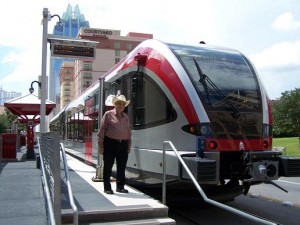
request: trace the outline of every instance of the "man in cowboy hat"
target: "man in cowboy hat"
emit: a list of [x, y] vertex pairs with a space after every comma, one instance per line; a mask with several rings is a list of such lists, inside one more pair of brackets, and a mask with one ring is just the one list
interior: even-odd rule
[[126, 100], [126, 97], [123, 95], [113, 96], [112, 102], [115, 108], [106, 112], [105, 113], [102, 118], [98, 135], [98, 142], [99, 152], [103, 157], [104, 165], [103, 172], [104, 192], [107, 194], [114, 194], [111, 188], [110, 179], [115, 158], [117, 166], [116, 185], [117, 186], [116, 191], [122, 193], [129, 193], [124, 187], [125, 183], [125, 170], [130, 149], [131, 145], [131, 133], [130, 124], [128, 116], [124, 111], [125, 107], [130, 103], [130, 100]]

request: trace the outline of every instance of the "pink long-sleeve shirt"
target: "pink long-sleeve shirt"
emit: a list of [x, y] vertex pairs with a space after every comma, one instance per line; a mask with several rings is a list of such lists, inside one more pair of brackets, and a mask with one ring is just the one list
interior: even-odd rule
[[98, 133], [98, 147], [103, 148], [104, 137], [106, 136], [113, 139], [126, 140], [128, 140], [128, 150], [130, 150], [131, 144], [131, 132], [129, 119], [127, 114], [123, 112], [119, 115], [117, 114], [116, 109], [113, 109], [106, 112], [105, 113], [102, 118], [100, 126], [100, 129]]

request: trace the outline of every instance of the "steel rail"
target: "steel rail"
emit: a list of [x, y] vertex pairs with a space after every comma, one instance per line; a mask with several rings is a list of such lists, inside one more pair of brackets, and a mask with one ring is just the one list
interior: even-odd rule
[[75, 203], [74, 198], [74, 197], [70, 181], [70, 179], [69, 175], [67, 162], [66, 157], [65, 149], [63, 143], [60, 143], [60, 149], [63, 161], [65, 175], [68, 191], [68, 195], [71, 207], [73, 211], [73, 223], [74, 225], [78, 225], [78, 209]]

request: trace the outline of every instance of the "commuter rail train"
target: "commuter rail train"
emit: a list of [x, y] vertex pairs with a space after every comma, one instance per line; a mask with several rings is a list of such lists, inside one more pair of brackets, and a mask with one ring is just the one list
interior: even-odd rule
[[[242, 193], [247, 193], [251, 185], [261, 182], [272, 183], [281, 176], [295, 175], [299, 176], [299, 171], [293, 175], [288, 157], [284, 157], [278, 152], [272, 150], [272, 118], [270, 101], [253, 65], [244, 55], [235, 50], [209, 46], [204, 43], [197, 46], [164, 43], [156, 40], [146, 40], [140, 44], [111, 69], [103, 75], [104, 85], [100, 88], [101, 78], [97, 81], [78, 98], [65, 107], [51, 122], [51, 130], [59, 130], [63, 141], [74, 149], [78, 146], [85, 149], [86, 154], [97, 156], [97, 135], [99, 119], [104, 111], [111, 108], [110, 97], [114, 95], [123, 94], [132, 101], [126, 109], [132, 126], [132, 146], [127, 165], [126, 176], [129, 184], [156, 187], [161, 187], [162, 182], [163, 150], [163, 141], [171, 141], [203, 189], [208, 191], [212, 189], [227, 193], [234, 189]], [[172, 149], [167, 146], [166, 155], [166, 161], [167, 187], [171, 189], [188, 189], [195, 188]]]

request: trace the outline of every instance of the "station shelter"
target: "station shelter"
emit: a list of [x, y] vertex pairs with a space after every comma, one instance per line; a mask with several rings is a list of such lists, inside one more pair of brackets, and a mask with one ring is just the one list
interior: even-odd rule
[[[32, 94], [28, 94], [23, 96], [12, 99], [4, 103], [4, 107], [5, 107], [14, 115], [18, 116], [17, 120], [23, 124], [27, 127], [26, 141], [27, 153], [27, 159], [34, 159], [35, 155], [34, 148], [34, 127], [40, 123], [40, 114], [41, 100], [36, 95]], [[57, 105], [53, 102], [47, 100], [45, 106], [46, 107], [45, 111], [45, 115], [49, 115], [55, 107]]]

